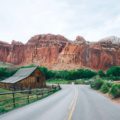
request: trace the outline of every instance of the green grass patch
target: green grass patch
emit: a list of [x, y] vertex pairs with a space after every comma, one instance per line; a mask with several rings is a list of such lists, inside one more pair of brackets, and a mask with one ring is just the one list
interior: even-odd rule
[[[19, 93], [15, 93], [15, 102], [13, 102], [13, 94], [10, 94], [0, 95], [0, 114], [2, 114], [16, 108], [29, 104], [36, 101], [44, 98], [58, 91], [60, 89], [53, 89], [46, 88], [42, 89], [36, 89], [32, 90], [30, 94], [27, 93], [29, 92]], [[0, 93], [11, 92], [11, 91], [3, 89], [0, 88]], [[43, 94], [41, 92], [42, 90]], [[14, 105], [15, 103], [15, 107]]]
[[89, 82], [90, 84], [89, 79], [82, 79], [72, 80], [58, 79], [51, 79], [47, 80], [47, 83], [50, 84], [71, 84], [73, 82], [76, 84], [89, 84]]
[[51, 79], [47, 80], [47, 83], [52, 84], [69, 84], [73, 81], [69, 80], [59, 79]]

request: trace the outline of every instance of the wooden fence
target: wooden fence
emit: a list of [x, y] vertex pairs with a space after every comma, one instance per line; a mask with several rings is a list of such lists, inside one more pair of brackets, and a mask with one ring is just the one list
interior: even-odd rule
[[0, 93], [0, 114], [8, 111], [15, 108], [28, 104], [35, 101], [43, 98], [61, 89], [59, 85], [57, 86], [53, 85], [51, 86], [46, 88], [38, 89], [20, 90], [22, 91], [12, 91], [8, 92]]

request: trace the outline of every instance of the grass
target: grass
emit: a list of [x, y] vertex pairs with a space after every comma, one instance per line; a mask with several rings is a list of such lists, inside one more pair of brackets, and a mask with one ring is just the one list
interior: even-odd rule
[[72, 82], [70, 80], [58, 79], [51, 79], [47, 80], [47, 83], [52, 84], [70, 84]]
[[10, 90], [5, 90], [7, 89], [0, 88], [0, 93], [3, 92], [10, 92]]
[[[58, 92], [58, 89], [54, 90], [56, 89], [52, 89], [49, 93], [47, 87], [45, 90], [44, 88], [44, 94], [39, 94], [41, 93], [41, 89], [36, 89], [32, 90], [31, 94], [25, 93], [16, 93], [15, 96], [15, 107], [14, 104], [13, 99], [13, 95], [11, 94], [0, 95], [0, 114], [2, 114], [16, 108], [23, 106], [36, 101], [44, 98], [56, 92], [57, 90]], [[8, 92], [12, 92], [11, 91], [3, 89], [0, 88], [0, 93]], [[29, 96], [29, 101], [28, 98], [28, 94]]]
[[87, 79], [82, 79], [72, 80], [58, 79], [50, 79], [46, 81], [48, 82], [46, 83], [51, 84], [71, 84], [73, 82], [76, 84], [89, 84], [89, 80]]

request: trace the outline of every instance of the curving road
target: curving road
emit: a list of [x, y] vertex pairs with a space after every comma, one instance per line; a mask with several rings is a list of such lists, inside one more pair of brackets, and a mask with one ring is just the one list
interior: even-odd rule
[[0, 116], [0, 120], [120, 120], [120, 105], [115, 104], [113, 103], [107, 98], [93, 90], [88, 86], [84, 85], [63, 85], [62, 88], [64, 88], [60, 91], [42, 100], [35, 102], [24, 107], [22, 107], [7, 113]]

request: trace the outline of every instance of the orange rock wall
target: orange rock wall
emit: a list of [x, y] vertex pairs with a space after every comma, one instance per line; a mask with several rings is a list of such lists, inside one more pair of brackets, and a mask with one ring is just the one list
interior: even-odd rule
[[15, 42], [15, 41], [10, 44], [2, 42], [0, 42], [0, 61], [8, 62], [12, 63], [16, 65], [22, 65], [35, 64], [47, 67], [51, 69], [74, 69], [84, 67], [98, 70], [99, 69], [104, 69], [104, 70], [112, 66], [116, 65], [120, 65], [120, 44], [115, 44], [103, 42], [90, 43], [85, 41], [84, 38], [78, 36], [76, 40], [77, 41], [72, 42], [68, 40], [64, 37], [60, 35], [44, 34], [42, 35], [37, 35], [33, 37], [25, 44], [23, 44], [19, 42]]

